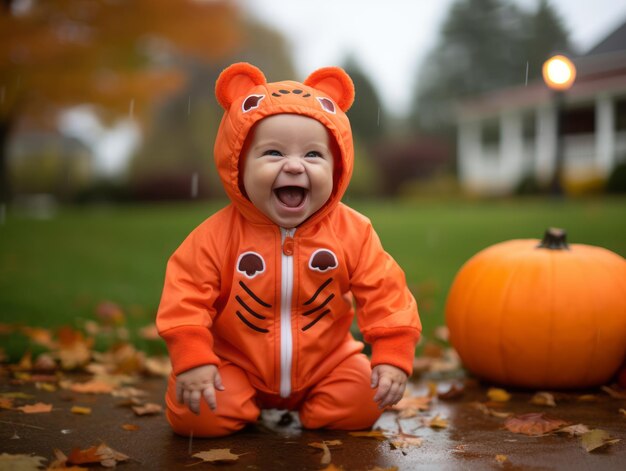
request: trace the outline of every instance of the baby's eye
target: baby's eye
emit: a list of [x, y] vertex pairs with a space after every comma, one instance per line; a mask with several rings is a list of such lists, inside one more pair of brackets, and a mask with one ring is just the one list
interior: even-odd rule
[[307, 157], [322, 157], [322, 154], [320, 152], [316, 151], [310, 151], [304, 156]]
[[273, 149], [269, 149], [271, 150], [264, 151], [263, 154], [263, 155], [272, 156], [282, 156], [281, 152], [277, 150]]

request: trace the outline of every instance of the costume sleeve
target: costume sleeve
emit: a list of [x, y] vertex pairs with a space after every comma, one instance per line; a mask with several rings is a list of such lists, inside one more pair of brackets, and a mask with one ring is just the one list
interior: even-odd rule
[[351, 289], [356, 301], [357, 320], [365, 340], [372, 345], [372, 367], [381, 364], [388, 364], [398, 367], [410, 375], [412, 371], [415, 346], [421, 334], [421, 324], [418, 314], [416, 301], [407, 286], [404, 273], [394, 259], [383, 249], [380, 240], [369, 223], [364, 234], [357, 266], [352, 274]]
[[213, 351], [213, 337], [210, 330], [216, 312], [214, 305], [219, 293], [220, 279], [217, 253], [205, 227], [200, 226], [189, 235], [168, 261], [163, 291], [157, 315], [157, 328], [161, 336], [165, 341], [169, 352], [174, 374], [179, 374], [195, 367], [210, 364], [220, 365], [219, 359]]

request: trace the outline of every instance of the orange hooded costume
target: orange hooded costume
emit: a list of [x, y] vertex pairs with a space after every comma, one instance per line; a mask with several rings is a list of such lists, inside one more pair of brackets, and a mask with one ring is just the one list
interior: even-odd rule
[[[358, 428], [370, 427], [379, 415], [369, 383], [370, 366], [361, 353], [363, 345], [353, 339], [350, 330], [356, 305], [357, 320], [365, 340], [372, 345], [371, 365], [390, 364], [411, 374], [415, 346], [421, 330], [415, 301], [407, 288], [403, 271], [384, 250], [368, 219], [339, 202], [349, 183], [353, 166], [353, 148], [350, 124], [345, 113], [352, 103], [355, 91], [351, 80], [343, 70], [333, 67], [317, 70], [302, 83], [290, 81], [267, 83], [262, 71], [249, 64], [239, 63], [224, 69], [216, 84], [216, 97], [225, 111], [215, 143], [215, 162], [231, 203], [198, 226], [169, 259], [157, 321], [158, 330], [167, 344], [173, 367], [167, 397], [168, 419], [177, 433], [212, 436], [228, 434], [257, 419], [262, 407], [299, 409], [301, 422], [307, 427]], [[241, 189], [240, 156], [251, 127], [264, 117], [281, 113], [299, 114], [317, 120], [327, 128], [337, 144], [333, 193], [325, 205], [297, 228], [288, 231], [275, 225], [247, 199]], [[218, 408], [214, 412], [204, 404], [198, 417], [176, 402], [175, 375], [208, 363], [218, 365], [226, 390], [217, 394]]]

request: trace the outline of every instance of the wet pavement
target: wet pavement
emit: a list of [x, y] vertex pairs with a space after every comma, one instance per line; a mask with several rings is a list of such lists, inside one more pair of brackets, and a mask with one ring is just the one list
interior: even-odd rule
[[[626, 415], [619, 410], [626, 408], [626, 400], [612, 397], [601, 390], [595, 390], [581, 400], [583, 392], [556, 394], [557, 407], [538, 406], [528, 403], [534, 392], [512, 391], [512, 399], [500, 405], [487, 402], [487, 386], [470, 381], [461, 396], [450, 400], [434, 398], [429, 409], [412, 418], [399, 419], [396, 412], [385, 412], [375, 427], [390, 432], [401, 432], [422, 438], [422, 445], [396, 449], [388, 439], [362, 438], [343, 432], [301, 430], [296, 420], [287, 425], [278, 425], [283, 412], [267, 411], [260, 422], [230, 437], [218, 439], [190, 439], [177, 436], [172, 433], [162, 413], [150, 416], [137, 416], [123, 400], [109, 395], [80, 394], [68, 391], [44, 392], [31, 384], [15, 386], [0, 378], [0, 392], [21, 392], [35, 396], [27, 399], [15, 399], [15, 406], [40, 402], [52, 403], [53, 409], [50, 413], [26, 414], [19, 410], [0, 410], [0, 453], [38, 455], [53, 461], [55, 448], [67, 454], [75, 447], [83, 449], [103, 443], [129, 456], [130, 460], [118, 463], [121, 470], [153, 469], [160, 470], [222, 468], [233, 470], [324, 470], [322, 450], [309, 446], [313, 442], [340, 440], [342, 444], [329, 447], [332, 464], [345, 470], [397, 469], [402, 470], [482, 470], [486, 469], [529, 470], [626, 470]], [[494, 410], [520, 414], [542, 412], [565, 421], [607, 431], [611, 437], [622, 440], [590, 454], [581, 445], [580, 438], [559, 434], [533, 437], [510, 432], [502, 427], [505, 419], [486, 413]], [[226, 448], [240, 456], [237, 461], [225, 463], [205, 463], [192, 456], [195, 452]], [[166, 381], [159, 379], [146, 379], [133, 386], [148, 391], [147, 401], [162, 403]], [[413, 395], [425, 395], [429, 390], [429, 381], [421, 380], [410, 384]], [[439, 429], [429, 427], [423, 419], [437, 416], [447, 419], [447, 427]], [[74, 405], [91, 407], [91, 415], [79, 415], [69, 412]], [[451, 380], [437, 382], [438, 391], [448, 390]], [[122, 424], [138, 425], [137, 431], [122, 430]]]

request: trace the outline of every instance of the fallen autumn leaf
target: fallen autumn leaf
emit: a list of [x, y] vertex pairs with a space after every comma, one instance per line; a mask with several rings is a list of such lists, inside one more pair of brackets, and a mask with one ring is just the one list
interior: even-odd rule
[[504, 424], [505, 428], [514, 433], [517, 433], [532, 436], [544, 435], [568, 425], [568, 422], [555, 418], [548, 418], [542, 413], [529, 413], [518, 416], [509, 417]]
[[39, 456], [33, 456], [22, 454], [12, 454], [2, 453], [0, 456], [0, 469], [5, 470], [23, 470], [21, 471], [39, 470], [43, 465], [42, 461], [47, 461], [46, 458]]
[[599, 429], [594, 429], [589, 431], [581, 436], [581, 444], [584, 449], [588, 452], [592, 452], [600, 449], [606, 446], [611, 445], [620, 441], [620, 439], [616, 439], [610, 436], [606, 431]]
[[546, 406], [551, 407], [556, 407], [555, 399], [553, 394], [546, 392], [538, 392], [531, 398], [530, 403], [534, 405]]
[[499, 388], [491, 388], [487, 391], [487, 395], [490, 401], [497, 402], [507, 402], [511, 400], [511, 396], [506, 390]]
[[200, 459], [204, 462], [214, 462], [231, 461], [235, 461], [239, 459], [243, 454], [238, 455], [231, 452], [230, 449], [214, 449], [206, 451], [199, 452], [192, 455], [192, 456]]
[[22, 406], [20, 407], [16, 407], [16, 409], [21, 410], [25, 413], [28, 414], [43, 413], [47, 413], [51, 412], [52, 408], [52, 404], [47, 404], [40, 402], [35, 404]]

